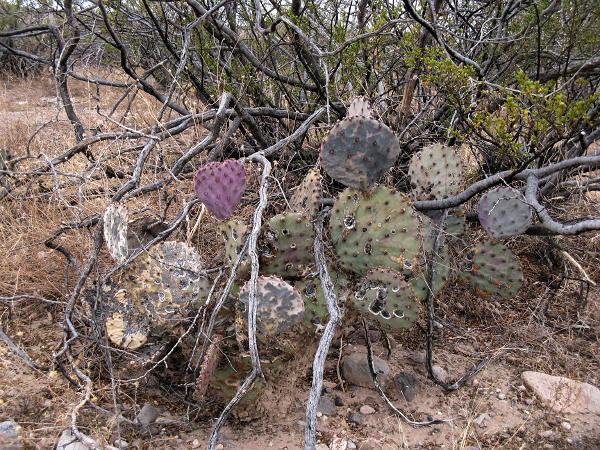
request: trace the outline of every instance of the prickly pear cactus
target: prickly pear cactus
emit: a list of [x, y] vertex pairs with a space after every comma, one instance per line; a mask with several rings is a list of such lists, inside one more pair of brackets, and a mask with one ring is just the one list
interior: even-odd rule
[[523, 279], [522, 269], [518, 259], [510, 249], [498, 242], [484, 241], [475, 247], [473, 253], [468, 256], [462, 275], [466, 280], [470, 282], [475, 286], [477, 294], [483, 298], [487, 298], [495, 296], [505, 299], [515, 296], [521, 286]]
[[[257, 283], [257, 331], [264, 336], [272, 336], [277, 335], [289, 329], [294, 325], [303, 321], [304, 315], [304, 301], [300, 293], [289, 284], [280, 278], [272, 276], [259, 276]], [[249, 281], [240, 290], [240, 301], [247, 306], [249, 297]]]
[[518, 190], [508, 187], [498, 187], [485, 193], [479, 201], [477, 210], [480, 223], [492, 238], [497, 239], [503, 239], [514, 235], [523, 234], [532, 223], [532, 212], [530, 207], [523, 196]]
[[182, 242], [168, 241], [153, 247], [147, 254], [142, 255], [124, 270], [120, 286], [132, 300], [155, 324], [170, 328], [175, 326], [188, 316], [188, 309], [194, 305], [199, 306], [205, 301], [211, 285], [208, 279], [200, 273], [203, 266], [199, 255], [193, 248]]
[[134, 350], [139, 348], [147, 342], [150, 328], [149, 320], [145, 312], [138, 307], [124, 289], [119, 289], [113, 284], [109, 282], [103, 287], [104, 293], [103, 297], [110, 298], [110, 302], [107, 308], [105, 323], [108, 338], [114, 344], [125, 349]]
[[266, 244], [268, 248], [268, 252], [262, 255], [263, 265], [262, 269], [266, 273], [284, 276], [300, 276], [314, 263], [313, 248], [315, 236], [311, 220], [308, 216], [298, 213], [284, 213], [275, 216], [268, 221], [264, 235]]
[[343, 267], [360, 275], [365, 275], [372, 267], [386, 267], [410, 276], [418, 270], [418, 262], [422, 251], [423, 233], [423, 223], [406, 195], [385, 187], [379, 186], [372, 192], [366, 194], [350, 189], [343, 191], [334, 205], [330, 221], [331, 238], [335, 246], [335, 251]]
[[[448, 248], [444, 246], [441, 251], [435, 267], [435, 275], [433, 281], [433, 292], [434, 294], [440, 291], [448, 282], [450, 273], [450, 261], [448, 252]], [[422, 299], [425, 299], [429, 290], [427, 280], [428, 280], [427, 261], [425, 258], [422, 265], [422, 272], [417, 275], [414, 279], [410, 280], [410, 282], [417, 296]]]
[[128, 255], [128, 242], [127, 238], [128, 230], [128, 211], [124, 205], [117, 203], [112, 203], [107, 209], [104, 214], [103, 232], [105, 241], [110, 254], [117, 262], [124, 262]]
[[[451, 237], [458, 237], [464, 232], [465, 222], [465, 214], [464, 209], [458, 207], [448, 209], [446, 218], [445, 229], [445, 234]], [[444, 210], [427, 210], [424, 214], [428, 217], [435, 223], [439, 223]]]
[[313, 168], [308, 173], [300, 185], [295, 191], [290, 200], [290, 207], [293, 212], [302, 213], [311, 218], [315, 217], [320, 208], [320, 203], [323, 193], [321, 183], [322, 178], [318, 168]]
[[320, 155], [322, 166], [331, 177], [343, 184], [356, 189], [365, 190], [381, 177], [395, 162], [400, 152], [400, 144], [392, 130], [379, 121], [362, 117], [353, 117], [343, 120], [334, 126], [322, 144]]
[[412, 194], [414, 198], [419, 200], [436, 199], [442, 199], [457, 194], [461, 189], [463, 183], [464, 171], [460, 156], [456, 149], [439, 144], [434, 144], [423, 149], [412, 157], [409, 166], [409, 174], [413, 188]]
[[[233, 267], [238, 257], [244, 246], [246, 237], [250, 230], [248, 225], [241, 221], [235, 219], [231, 219], [221, 225], [220, 230], [225, 243], [225, 264], [229, 267]], [[239, 267], [237, 272], [241, 277], [248, 273], [250, 266], [250, 262], [246, 257]]]
[[208, 210], [216, 217], [223, 220], [229, 218], [233, 213], [240, 201], [246, 186], [246, 176], [244, 166], [236, 160], [229, 159], [222, 162], [212, 162], [200, 168], [195, 175], [195, 190], [198, 197], [205, 205]]
[[385, 268], [377, 268], [371, 270], [361, 282], [358, 291], [351, 297], [352, 305], [367, 317], [376, 319], [385, 329], [391, 330], [411, 327], [419, 317], [419, 304], [412, 286], [404, 280], [401, 274]]
[[347, 109], [346, 117], [350, 118], [351, 117], [360, 116], [368, 118], [373, 118], [373, 111], [371, 105], [369, 101], [366, 97], [361, 96], [353, 99]]

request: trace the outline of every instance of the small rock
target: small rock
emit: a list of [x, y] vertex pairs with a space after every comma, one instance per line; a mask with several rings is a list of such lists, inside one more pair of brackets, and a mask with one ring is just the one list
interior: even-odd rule
[[563, 421], [561, 424], [562, 428], [568, 431], [571, 430], [572, 426], [569, 422]]
[[480, 427], [484, 427], [485, 426], [483, 423], [489, 416], [485, 413], [481, 413], [477, 418], [473, 420], [473, 424], [474, 423]]
[[348, 448], [348, 443], [345, 439], [338, 437], [334, 437], [331, 444], [329, 448], [329, 450], [347, 450]]
[[548, 438], [550, 437], [555, 433], [551, 430], [546, 430], [539, 433], [539, 436], [543, 438]]
[[126, 449], [129, 447], [129, 443], [122, 439], [119, 439], [114, 442], [114, 444], [115, 446], [120, 449]]
[[352, 450], [357, 448], [356, 444], [353, 441], [349, 440], [347, 442], [347, 449]]
[[333, 389], [337, 386], [337, 383], [331, 381], [325, 380], [323, 380], [323, 386], [328, 389], [332, 390]]
[[65, 429], [61, 434], [59, 438], [58, 442], [56, 446], [56, 450], [89, 450], [89, 446], [79, 441], [76, 436], [72, 433], [71, 429]]
[[[345, 357], [342, 363], [342, 372], [345, 380], [351, 384], [364, 387], [373, 387], [373, 382], [368, 364], [367, 355], [363, 353], [351, 353]], [[379, 379], [382, 383], [390, 370], [389, 365], [383, 360], [374, 356], [373, 361], [374, 366], [379, 375]]]
[[5, 421], [0, 424], [0, 436], [4, 439], [18, 439], [18, 426], [19, 426], [16, 422], [10, 421]]
[[318, 404], [317, 408], [317, 412], [321, 412], [323, 415], [330, 416], [335, 416], [337, 412], [337, 408], [334, 402], [331, 398], [327, 397], [321, 397]]
[[442, 381], [446, 381], [448, 378], [448, 374], [445, 369], [437, 365], [433, 365], [432, 368], [433, 375], [438, 379]]
[[589, 413], [600, 414], [600, 389], [590, 384], [576, 381], [568, 378], [553, 376], [538, 372], [527, 371], [522, 373], [522, 379], [525, 385], [533, 391], [539, 399], [545, 403], [552, 409], [558, 412], [565, 413]]
[[341, 407], [339, 406], [344, 406], [344, 402], [343, 400], [340, 396], [336, 395], [334, 401], [335, 406]]
[[218, 444], [214, 447], [218, 450], [220, 450], [224, 449], [224, 445], [220, 443], [221, 444]]
[[368, 415], [373, 414], [377, 411], [374, 408], [368, 405], [364, 405], [360, 407], [360, 410], [359, 410], [362, 415]]
[[191, 444], [193, 450], [194, 449], [199, 448], [201, 444], [200, 443], [198, 439], [194, 439]]
[[364, 425], [364, 421], [363, 416], [359, 413], [352, 413], [348, 419], [348, 422], [361, 426]]
[[315, 450], [329, 450], [329, 447], [325, 444], [321, 443], [316, 445]]
[[148, 403], [146, 403], [142, 408], [136, 417], [136, 419], [142, 426], [147, 426], [155, 422], [159, 415], [158, 411], [155, 407]]
[[398, 389], [403, 395], [405, 399], [410, 403], [416, 396], [418, 384], [418, 379], [410, 373], [401, 372], [394, 378], [395, 384]]
[[413, 362], [420, 364], [425, 364], [426, 362], [426, 352], [415, 352], [408, 356]]
[[500, 394], [499, 392], [497, 396], [499, 400], [504, 400], [506, 399], [506, 395], [504, 393], [500, 392]]
[[524, 385], [520, 385], [516, 388], [520, 391], [526, 391], [526, 387]]

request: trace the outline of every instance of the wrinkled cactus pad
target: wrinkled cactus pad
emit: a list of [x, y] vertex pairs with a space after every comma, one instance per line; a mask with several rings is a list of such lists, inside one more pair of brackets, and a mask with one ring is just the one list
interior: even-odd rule
[[[246, 238], [250, 230], [248, 224], [235, 219], [231, 219], [221, 225], [220, 229], [225, 245], [225, 265], [229, 267], [233, 267], [238, 258], [238, 257], [244, 246]], [[250, 265], [247, 255], [242, 262], [238, 269], [238, 274], [242, 275], [248, 272]]]
[[352, 100], [350, 104], [347, 109], [346, 117], [351, 118], [351, 117], [360, 116], [368, 118], [373, 118], [373, 111], [371, 105], [369, 101], [366, 97], [361, 96]]
[[318, 168], [313, 168], [308, 173], [301, 183], [296, 189], [290, 200], [290, 207], [293, 212], [302, 213], [313, 219], [320, 208], [320, 203], [323, 193], [321, 183], [322, 178]]
[[[289, 284], [280, 278], [272, 276], [260, 276], [257, 281], [257, 291], [256, 295], [257, 303], [257, 331], [266, 336], [271, 336], [279, 334], [289, 329], [294, 325], [303, 321], [304, 315], [304, 301], [300, 293]], [[240, 301], [248, 306], [250, 282], [247, 282], [240, 291]]]
[[334, 126], [322, 144], [320, 156], [322, 165], [326, 172], [334, 179], [345, 185], [356, 189], [365, 190], [381, 177], [395, 163], [400, 151], [400, 144], [392, 130], [379, 121], [362, 117], [353, 117], [341, 121]]
[[409, 166], [409, 174], [413, 188], [412, 194], [417, 200], [442, 199], [454, 195], [460, 192], [464, 179], [464, 168], [459, 153], [455, 148], [449, 147], [439, 144], [434, 144], [422, 149], [412, 157]]
[[260, 255], [263, 263], [262, 269], [267, 273], [285, 276], [299, 276], [310, 266], [314, 265], [313, 247], [315, 234], [310, 217], [299, 213], [282, 213], [271, 218], [267, 224], [264, 236], [267, 251]]
[[118, 203], [114, 203], [109, 205], [104, 214], [103, 232], [106, 245], [111, 256], [118, 262], [124, 262], [128, 255], [128, 211], [124, 205]]
[[474, 251], [467, 256], [467, 262], [464, 266], [462, 276], [476, 287], [476, 291], [479, 296], [483, 298], [489, 298], [493, 296], [497, 296], [504, 299], [507, 299], [515, 296], [522, 285], [523, 279], [523, 274], [519, 260], [509, 248], [498, 242], [484, 241], [475, 247]]
[[216, 217], [223, 220], [228, 218], [232, 215], [239, 203], [246, 186], [246, 175], [244, 167], [241, 163], [235, 160], [229, 159], [222, 162], [212, 162], [200, 168], [195, 175], [195, 190], [198, 197], [205, 205], [208, 210]]
[[411, 206], [411, 202], [406, 195], [385, 187], [379, 186], [373, 192], [365, 193], [351, 189], [343, 191], [334, 205], [330, 221], [331, 238], [335, 246], [335, 251], [343, 268], [364, 276], [372, 267], [386, 267], [411, 277], [418, 269], [418, 264], [424, 238], [424, 227], [419, 215]]
[[526, 202], [525, 198], [518, 190], [508, 187], [498, 187], [487, 192], [483, 195], [478, 204], [477, 211], [480, 223], [492, 238], [497, 239], [503, 239], [512, 236], [524, 233], [532, 222], [532, 209]]
[[150, 327], [149, 320], [144, 311], [139, 308], [127, 294], [127, 290], [121, 289], [115, 291], [115, 287], [109, 283], [104, 286], [104, 295], [110, 299], [110, 303], [108, 306], [108, 314], [105, 321], [107, 335], [111, 342], [116, 345], [125, 349], [134, 350], [139, 348], [147, 342]]
[[367, 317], [376, 319], [384, 329], [392, 329], [409, 328], [418, 320], [420, 313], [420, 307], [419, 302], [411, 285], [405, 281], [402, 275], [391, 270], [383, 268], [375, 268], [370, 271], [365, 278], [361, 280], [359, 288], [352, 297], [352, 305]]

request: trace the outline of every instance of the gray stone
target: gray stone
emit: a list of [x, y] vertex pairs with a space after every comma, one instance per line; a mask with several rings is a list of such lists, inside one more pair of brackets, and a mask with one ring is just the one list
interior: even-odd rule
[[141, 425], [146, 426], [150, 425], [156, 421], [159, 415], [158, 411], [155, 407], [148, 403], [146, 403], [142, 408], [136, 417], [136, 419]]
[[349, 440], [348, 439], [347, 445], [347, 449], [351, 449], [349, 450], [355, 449], [357, 448], [356, 444], [353, 441]]
[[551, 430], [546, 430], [539, 433], [540, 437], [544, 438], [548, 438], [552, 436], [555, 433]]
[[352, 413], [348, 419], [348, 422], [361, 426], [365, 425], [364, 424], [364, 421], [363, 416], [359, 413]]
[[425, 364], [426, 362], [426, 352], [416, 352], [409, 355], [409, 359], [418, 364]]
[[433, 365], [432, 367], [432, 371], [435, 377], [440, 380], [445, 382], [448, 378], [448, 374], [445, 369], [437, 365]]
[[397, 388], [403, 395], [405, 399], [410, 403], [416, 396], [418, 384], [418, 379], [410, 373], [400, 372], [394, 379], [395, 384]]
[[360, 410], [359, 410], [362, 415], [368, 415], [373, 414], [377, 411], [374, 408], [368, 405], [364, 405], [360, 407]]
[[537, 397], [544, 403], [554, 410], [561, 413], [592, 413], [600, 415], [600, 389], [590, 384], [577, 381], [568, 378], [553, 376], [542, 373], [530, 371], [522, 372], [522, 379], [525, 385], [534, 392]]
[[3, 450], [21, 450], [23, 446], [18, 434], [18, 429], [19, 425], [15, 422], [11, 421], [5, 421], [0, 423], [0, 448]]
[[484, 421], [489, 417], [488, 414], [484, 413], [481, 413], [477, 418], [473, 420], [473, 424], [474, 423], [480, 427], [484, 427]]
[[318, 404], [317, 408], [317, 412], [321, 412], [323, 415], [330, 416], [335, 416], [337, 412], [337, 408], [333, 401], [328, 397], [321, 397]]
[[561, 424], [562, 428], [568, 431], [571, 430], [572, 426], [569, 422], [565, 421], [564, 420]]
[[56, 450], [90, 450], [91, 447], [80, 441], [78, 439], [72, 432], [71, 429], [67, 429], [62, 432], [60, 437], [56, 446]]
[[[345, 357], [342, 363], [342, 372], [345, 379], [348, 383], [364, 387], [373, 388], [373, 381], [368, 364], [367, 355], [363, 353], [351, 353]], [[390, 370], [389, 365], [383, 360], [374, 356], [373, 361], [375, 369], [379, 376], [379, 381], [383, 383]]]

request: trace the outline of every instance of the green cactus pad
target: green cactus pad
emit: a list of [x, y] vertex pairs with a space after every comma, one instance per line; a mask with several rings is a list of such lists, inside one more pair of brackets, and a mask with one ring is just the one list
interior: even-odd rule
[[[445, 226], [445, 233], [452, 237], [458, 237], [464, 232], [465, 222], [465, 214], [464, 209], [457, 207], [448, 209]], [[436, 223], [440, 220], [443, 210], [428, 210], [424, 212], [426, 216]]]
[[413, 188], [412, 194], [414, 198], [419, 200], [436, 199], [442, 199], [457, 194], [462, 188], [464, 174], [464, 170], [460, 156], [456, 149], [439, 144], [434, 144], [423, 149], [412, 157], [409, 167], [409, 174]]
[[313, 248], [315, 236], [311, 220], [308, 216], [298, 213], [284, 213], [275, 216], [269, 220], [264, 233], [264, 242], [268, 249], [261, 255], [263, 264], [262, 268], [265, 273], [292, 277], [301, 275], [314, 263]]
[[366, 97], [361, 96], [352, 100], [347, 109], [346, 117], [353, 117], [360, 116], [368, 118], [373, 118], [373, 111], [371, 105], [369, 101]]
[[323, 168], [334, 179], [345, 185], [356, 189], [365, 190], [381, 177], [395, 162], [398, 157], [400, 150], [399, 142], [392, 130], [379, 121], [362, 117], [353, 117], [341, 121], [333, 127], [329, 134], [323, 142], [320, 155]]
[[[249, 226], [245, 223], [235, 219], [231, 219], [220, 226], [220, 231], [225, 243], [225, 265], [229, 267], [233, 267], [238, 257], [244, 246], [246, 237], [249, 231]], [[238, 269], [238, 275], [243, 276], [249, 272], [250, 266], [250, 262], [246, 256]]]
[[104, 214], [103, 231], [105, 242], [110, 254], [117, 262], [124, 262], [128, 255], [128, 242], [127, 238], [128, 230], [128, 211], [122, 204], [114, 203], [109, 205]]
[[514, 235], [523, 234], [532, 223], [532, 210], [521, 193], [517, 190], [509, 187], [498, 187], [487, 192], [483, 195], [478, 204], [477, 210], [480, 223], [492, 238], [497, 239], [503, 239]]
[[489, 241], [484, 241], [477, 246], [469, 257], [467, 263], [463, 269], [463, 277], [474, 285], [479, 296], [483, 298], [488, 298], [493, 296], [497, 296], [504, 299], [514, 297], [522, 285], [523, 275], [519, 261], [512, 251], [501, 243]]
[[351, 297], [352, 305], [366, 316], [375, 319], [386, 329], [410, 328], [417, 320], [420, 314], [420, 306], [413, 289], [410, 284], [406, 282], [401, 274], [385, 268], [377, 268], [370, 271], [360, 284], [358, 291]]
[[[282, 333], [296, 324], [302, 322], [304, 315], [304, 301], [300, 293], [289, 284], [278, 277], [270, 276], [268, 277], [260, 276], [257, 281], [257, 331], [266, 336], [272, 336]], [[246, 305], [248, 304], [249, 290], [249, 282], [244, 285], [240, 291], [240, 301]]]
[[419, 257], [422, 251], [423, 233], [423, 223], [416, 211], [412, 208], [410, 200], [402, 193], [380, 186], [372, 192], [365, 194], [349, 188], [343, 191], [334, 205], [330, 221], [331, 238], [335, 246], [335, 251], [343, 267], [363, 276], [373, 267], [386, 267], [412, 277], [418, 269]]
[[320, 208], [320, 202], [323, 194], [321, 183], [322, 178], [318, 168], [313, 168], [308, 173], [300, 185], [298, 186], [290, 200], [290, 207], [293, 212], [302, 213], [313, 219]]
[[143, 309], [153, 321], [166, 325], [173, 325], [186, 317], [188, 308], [194, 304], [199, 305], [204, 303], [211, 286], [209, 280], [200, 273], [203, 266], [199, 254], [193, 248], [182, 242], [168, 241], [154, 247], [146, 254], [141, 256], [130, 266], [124, 271], [121, 286], [139, 307]]

